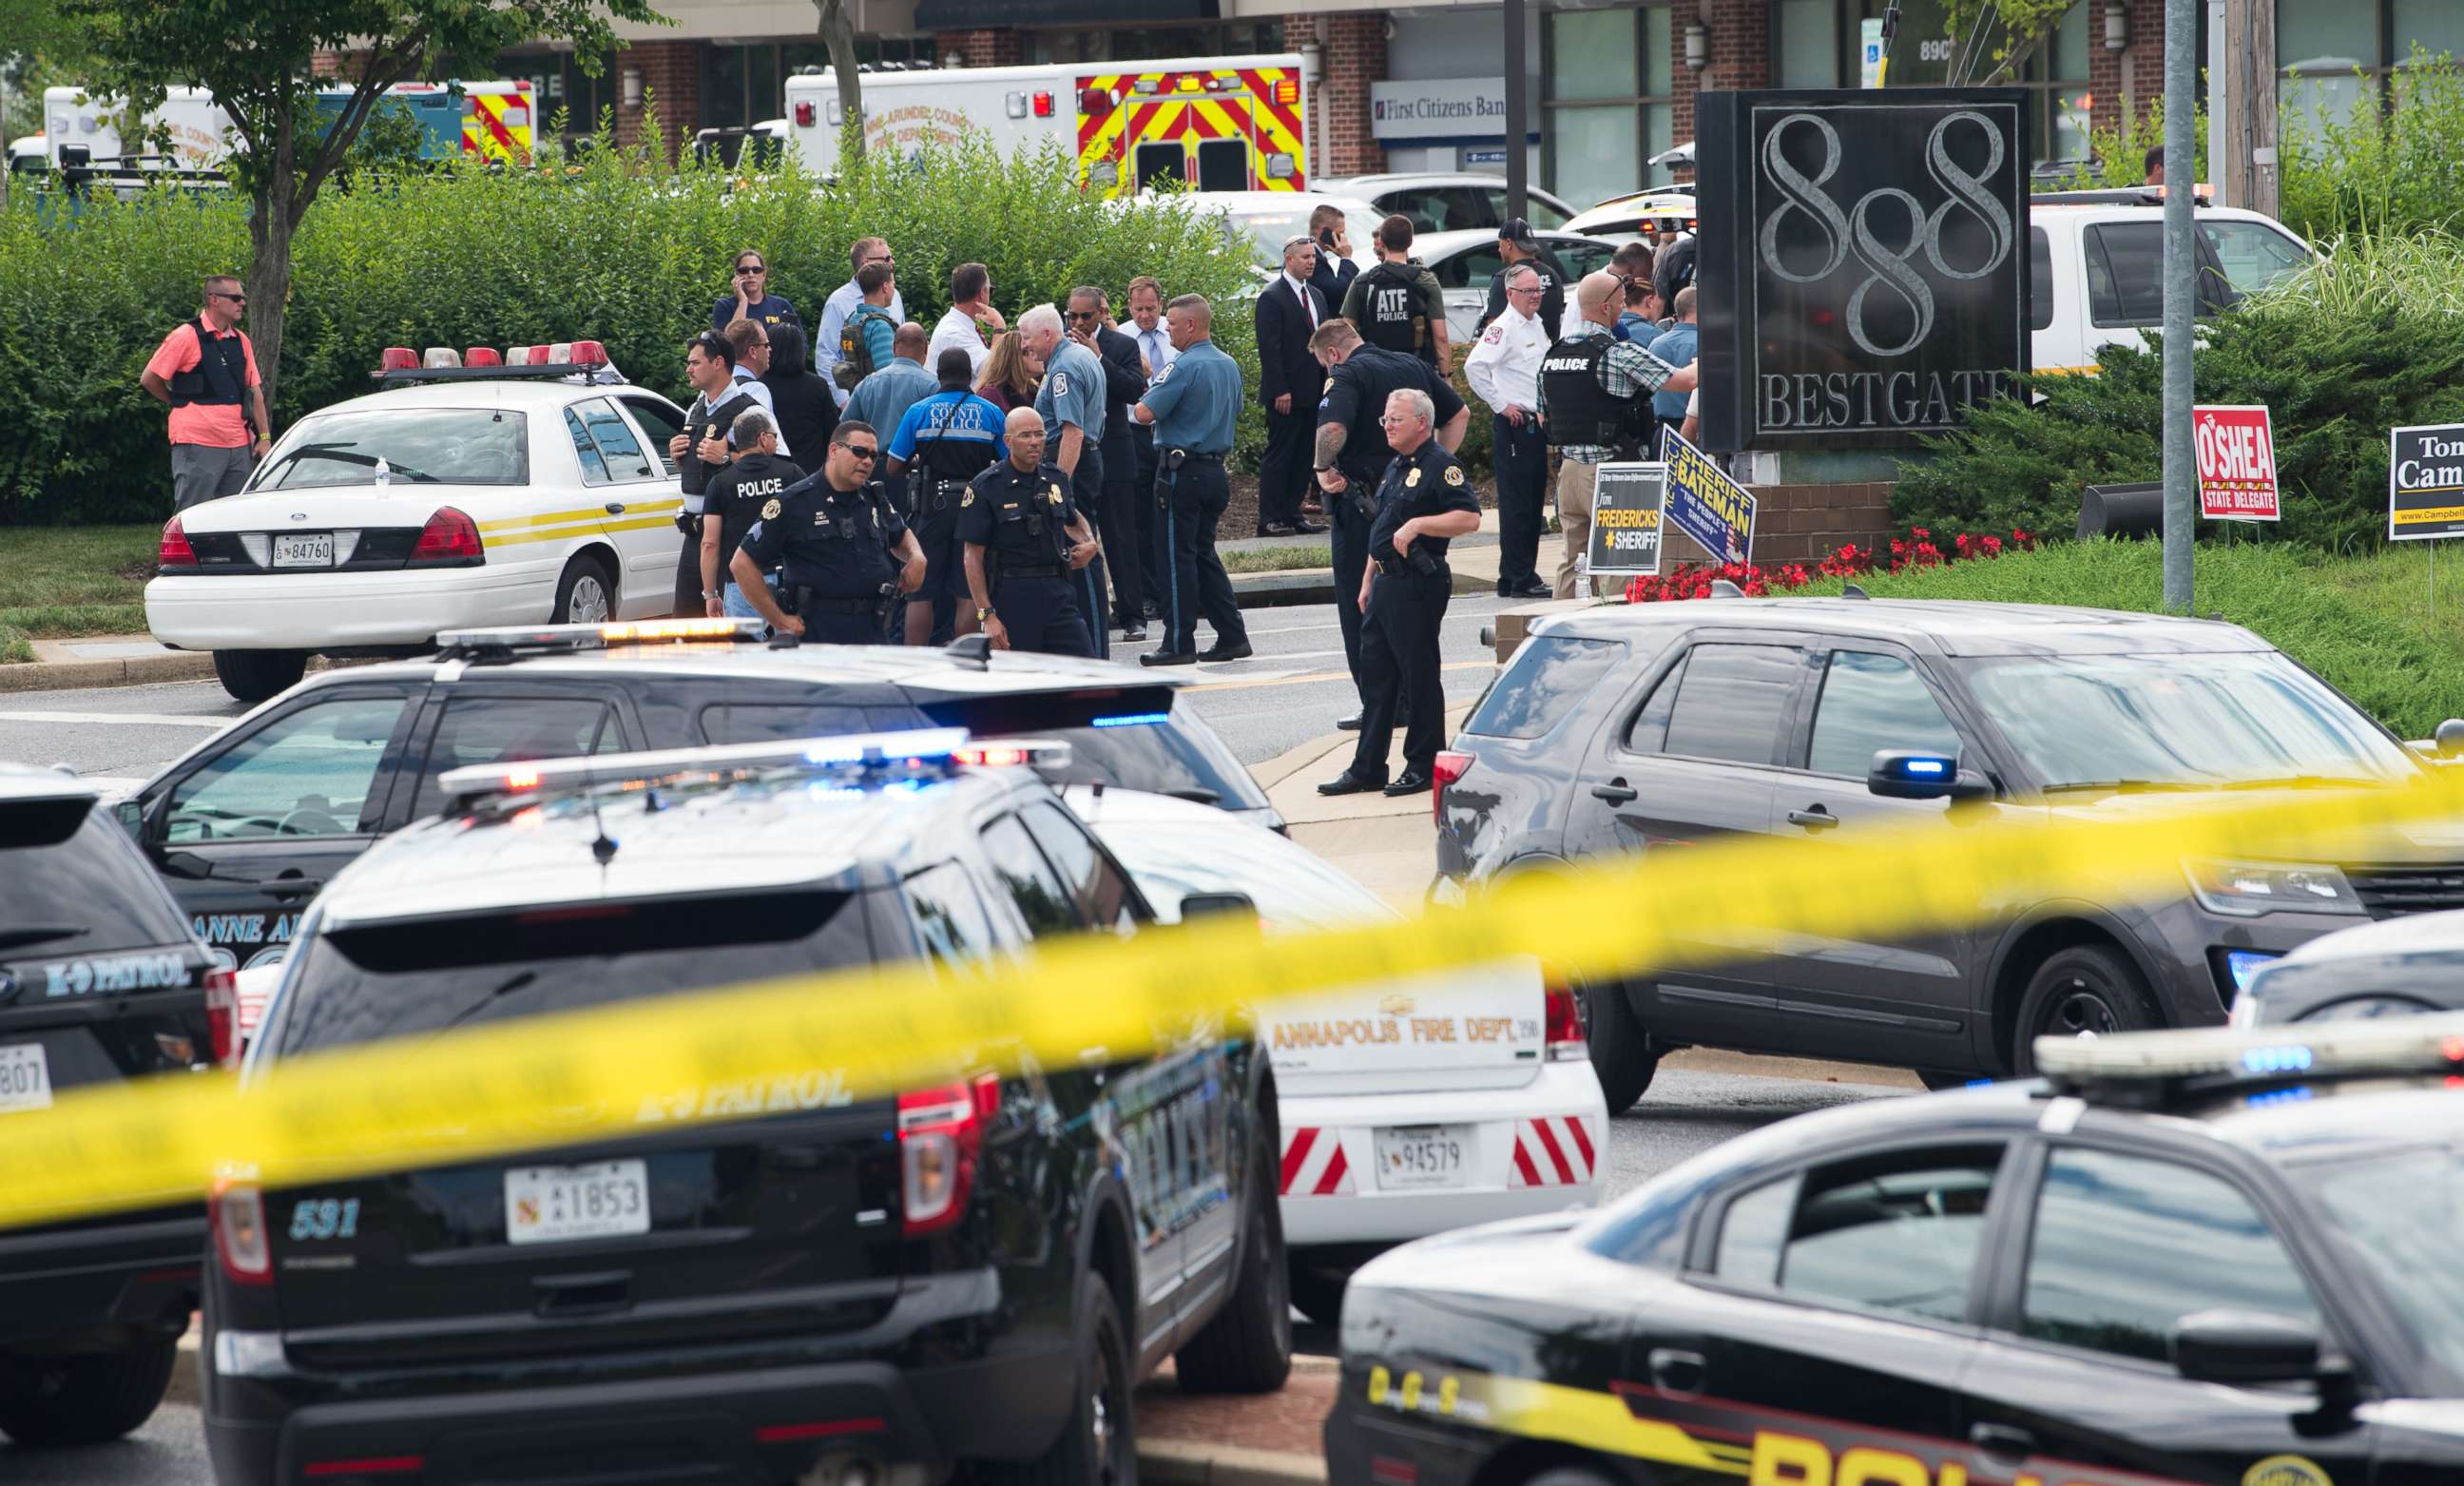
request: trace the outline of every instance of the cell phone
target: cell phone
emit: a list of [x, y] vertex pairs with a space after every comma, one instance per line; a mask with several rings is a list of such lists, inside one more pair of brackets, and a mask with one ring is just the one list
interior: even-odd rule
[[1331, 227], [1321, 229], [1318, 234], [1318, 240], [1321, 246], [1330, 250], [1333, 249], [1335, 235]]

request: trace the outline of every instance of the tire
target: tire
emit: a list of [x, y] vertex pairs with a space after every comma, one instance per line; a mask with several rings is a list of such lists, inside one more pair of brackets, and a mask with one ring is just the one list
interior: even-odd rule
[[1592, 1064], [1602, 1089], [1608, 1114], [1613, 1118], [1632, 1108], [1655, 1078], [1659, 1054], [1626, 998], [1623, 983], [1612, 982], [1581, 990], [1587, 1014], [1586, 1033]]
[[1238, 1282], [1216, 1316], [1176, 1354], [1177, 1375], [1185, 1392], [1254, 1394], [1280, 1390], [1288, 1377], [1292, 1353], [1288, 1263], [1283, 1240], [1279, 1200], [1266, 1176], [1279, 1169], [1262, 1131], [1250, 1169]]
[[585, 552], [569, 561], [559, 579], [554, 606], [548, 624], [601, 623], [615, 617], [616, 590], [613, 577], [603, 558]]
[[1314, 1324], [1331, 1327], [1339, 1322], [1341, 1302], [1350, 1278], [1348, 1272], [1318, 1267], [1298, 1256], [1289, 1259], [1287, 1279], [1290, 1303]]
[[151, 1418], [165, 1394], [176, 1363], [176, 1339], [149, 1339], [113, 1353], [0, 1363], [0, 1431], [23, 1447], [66, 1447], [100, 1444], [121, 1438]]
[[259, 651], [218, 651], [211, 653], [216, 676], [228, 694], [237, 700], [253, 703], [266, 700], [296, 685], [304, 675], [308, 658], [306, 652], [283, 650]]
[[1082, 1276], [1076, 1313], [1077, 1377], [1070, 1415], [1055, 1442], [1040, 1456], [1028, 1462], [988, 1462], [979, 1475], [997, 1486], [1135, 1486], [1137, 1474], [1132, 1368], [1129, 1347], [1111, 1290], [1101, 1275], [1090, 1272]]
[[2100, 1035], [2162, 1027], [2144, 978], [2121, 950], [2103, 944], [2078, 944], [2055, 952], [2032, 975], [2020, 1004], [2013, 1052], [2013, 1065], [2023, 1077], [2035, 1075], [2034, 1044], [2038, 1036]]

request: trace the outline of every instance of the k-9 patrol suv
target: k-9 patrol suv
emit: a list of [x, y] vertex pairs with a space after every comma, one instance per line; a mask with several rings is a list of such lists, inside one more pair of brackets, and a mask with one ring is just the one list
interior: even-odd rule
[[[1281, 1386], [1291, 1340], [1275, 1184], [1278, 1134], [1267, 1060], [1233, 1028], [1183, 1028], [1143, 1057], [1108, 1054], [857, 1101], [828, 1067], [763, 1087], [687, 1089], [642, 1108], [639, 1134], [580, 1147], [276, 1191], [227, 1185], [214, 1194], [207, 1298], [206, 1429], [218, 1477], [229, 1485], [354, 1479], [935, 1482], [966, 1460], [983, 1476], [1053, 1486], [1134, 1480], [1133, 1383], [1172, 1355], [1184, 1388], [1255, 1392]], [[1153, 916], [1130, 879], [1031, 769], [977, 764], [1024, 762], [1039, 744], [967, 745], [949, 728], [463, 769], [442, 780], [451, 809], [382, 842], [335, 878], [310, 912], [246, 1068], [378, 1039], [412, 1048], [442, 1031], [761, 978], [920, 958], [957, 983], [1054, 935], [1147, 933]], [[671, 1123], [677, 1112], [745, 1114], [728, 1123]]]

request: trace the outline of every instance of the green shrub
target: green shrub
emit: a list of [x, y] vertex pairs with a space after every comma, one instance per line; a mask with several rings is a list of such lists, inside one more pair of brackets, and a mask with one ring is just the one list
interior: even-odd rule
[[[2464, 419], [2464, 318], [2451, 307], [2464, 297], [2464, 242], [2441, 237], [2412, 240], [2361, 239], [2342, 244], [2330, 261], [2204, 324], [2195, 373], [2201, 403], [2265, 405], [2272, 412], [2285, 518], [2270, 537], [2342, 549], [2375, 544], [2386, 527], [2387, 429]], [[2005, 398], [1973, 412], [1963, 430], [1928, 443], [1928, 456], [1904, 462], [1891, 503], [1896, 522], [1954, 530], [2003, 530], [2014, 525], [2057, 535], [2073, 529], [2085, 485], [2160, 479], [2161, 349], [2101, 348], [2099, 375], [2028, 378], [2038, 403]]]
[[2280, 204], [2281, 220], [2305, 235], [2321, 239], [2365, 232], [2397, 236], [2428, 231], [2453, 232], [2464, 225], [2464, 72], [2448, 54], [2430, 55], [2416, 44], [2406, 65], [2388, 78], [2392, 107], [2380, 107], [2377, 82], [2364, 79], [2361, 100], [2344, 120], [2329, 119], [2314, 128], [2298, 116], [2286, 114], [2281, 131], [2284, 169]]
[[[2424, 602], [2428, 554], [2403, 551], [2337, 559], [2278, 543], [2201, 543], [2194, 555], [2194, 610], [2247, 627], [2309, 668], [2403, 738], [2427, 738], [2444, 719], [2464, 713], [2464, 610], [2450, 598], [2436, 614]], [[1988, 562], [1859, 576], [1855, 581], [1876, 598], [1925, 598], [2060, 605], [2147, 612], [2162, 610], [2162, 552], [2158, 542], [2062, 543]], [[1805, 591], [1837, 593], [1841, 581], [1830, 578]]]
[[[319, 201], [302, 226], [275, 410], [277, 430], [308, 411], [363, 392], [384, 346], [496, 346], [596, 338], [628, 377], [682, 400], [682, 343], [706, 322], [737, 249], [760, 248], [774, 265], [773, 286], [817, 326], [824, 299], [847, 277], [847, 245], [868, 233], [892, 241], [908, 314], [929, 326], [946, 307], [949, 270], [961, 260], [985, 262], [1007, 318], [1085, 281], [1104, 285], [1123, 306], [1129, 277], [1151, 272], [1173, 293], [1203, 292], [1218, 303], [1217, 341], [1246, 368], [1253, 363], [1246, 251], [1167, 197], [1117, 205], [1079, 194], [1058, 151], [1009, 159], [981, 144], [912, 162], [876, 158], [825, 185], [789, 170], [743, 177], [714, 165], [656, 163], [657, 144], [627, 152], [608, 144], [528, 173], [462, 166], [372, 182]], [[160, 193], [128, 204], [99, 199], [72, 216], [18, 194], [0, 214], [0, 397], [21, 410], [20, 434], [0, 446], [0, 522], [162, 520], [169, 504], [164, 410], [138, 388], [137, 375], [166, 332], [194, 310], [204, 274], [238, 271], [248, 254], [245, 202]], [[1243, 447], [1263, 441], [1263, 414], [1244, 409]]]

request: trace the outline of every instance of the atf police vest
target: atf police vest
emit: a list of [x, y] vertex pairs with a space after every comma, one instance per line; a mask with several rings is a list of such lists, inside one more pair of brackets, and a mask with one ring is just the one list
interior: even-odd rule
[[188, 371], [176, 373], [168, 379], [171, 406], [181, 408], [198, 404], [237, 406], [243, 401], [247, 353], [243, 339], [237, 333], [224, 339], [213, 334], [200, 318], [188, 322], [199, 345], [199, 364]]
[[711, 473], [697, 453], [700, 442], [707, 438], [726, 439], [738, 413], [759, 406], [755, 399], [741, 389], [742, 384], [731, 384], [731, 394], [715, 407], [708, 406], [706, 397], [697, 397], [686, 419], [687, 447], [679, 461], [680, 485], [687, 499], [687, 511], [696, 513], [702, 510], [701, 499]]
[[1362, 323], [1358, 327], [1364, 340], [1381, 348], [1411, 354], [1420, 353], [1428, 334], [1426, 316], [1419, 311], [1416, 272], [1400, 264], [1381, 262], [1361, 277], [1363, 299]]
[[1539, 380], [1548, 415], [1546, 434], [1550, 446], [1595, 445], [1616, 449], [1639, 446], [1647, 433], [1651, 408], [1647, 392], [1624, 398], [1614, 397], [1602, 387], [1599, 373], [1614, 343], [1610, 336], [1561, 339], [1551, 346], [1540, 365]]

